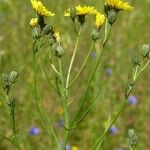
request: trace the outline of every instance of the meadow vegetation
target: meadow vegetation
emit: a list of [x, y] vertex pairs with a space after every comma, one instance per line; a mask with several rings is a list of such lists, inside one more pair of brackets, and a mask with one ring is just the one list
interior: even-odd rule
[[[127, 1], [135, 8], [131, 11], [119, 11], [111, 27], [111, 31], [108, 36], [109, 28], [106, 23], [110, 23], [106, 16], [105, 23], [101, 19], [100, 29], [92, 30], [95, 23], [95, 16], [89, 15], [83, 24], [76, 17], [76, 28], [70, 18], [64, 16], [64, 10], [70, 8], [74, 8], [78, 5], [82, 5], [92, 6], [97, 10], [104, 14], [104, 1], [98, 0], [84, 0], [80, 1], [76, 0], [72, 1], [66, 0], [42, 0], [45, 6], [50, 10], [55, 13], [55, 16], [47, 17], [43, 16], [47, 25], [53, 26], [52, 30], [46, 28], [39, 43], [37, 36], [33, 31], [35, 25], [41, 31], [37, 30], [38, 36], [43, 29], [41, 25], [34, 20], [30, 21], [35, 15], [35, 10], [33, 9], [30, 1], [13, 0], [0, 0], [0, 86], [0, 150], [11, 150], [15, 149], [28, 150], [66, 150], [100, 150], [150, 150], [150, 131], [149, 127], [150, 121], [150, 113], [149, 109], [150, 103], [149, 99], [150, 93], [149, 87], [150, 79], [150, 67], [148, 66], [150, 51], [148, 55], [150, 40], [150, 13], [149, 8], [150, 4], [150, 0], [133, 0]], [[73, 64], [71, 70], [71, 74], [68, 75], [68, 70], [78, 34], [80, 26], [82, 26], [82, 30]], [[89, 51], [91, 45], [91, 49], [86, 64], [76, 80], [72, 82], [75, 76], [78, 72]], [[99, 59], [102, 55], [100, 63], [93, 75], [91, 82], [90, 75]], [[94, 36], [100, 31], [100, 39]], [[78, 116], [74, 117], [79, 108]], [[83, 99], [84, 105], [80, 108]], [[104, 139], [100, 136], [104, 135]], [[126, 100], [124, 106], [124, 99]], [[100, 143], [96, 143], [100, 140]]]

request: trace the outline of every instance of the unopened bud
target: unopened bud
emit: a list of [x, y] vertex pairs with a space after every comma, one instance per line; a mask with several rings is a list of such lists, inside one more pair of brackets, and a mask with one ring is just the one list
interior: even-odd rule
[[142, 48], [141, 49], [142, 53], [142, 57], [145, 58], [145, 57], [150, 58], [150, 45], [148, 44], [143, 44]]
[[53, 51], [54, 55], [60, 58], [62, 57], [64, 53], [64, 49], [62, 45], [57, 43], [53, 45]]
[[132, 62], [136, 67], [137, 65], [140, 66], [140, 59], [136, 56], [134, 56], [132, 60]]
[[16, 81], [19, 75], [19, 73], [15, 71], [12, 71], [9, 75], [9, 80], [10, 84], [14, 84]]
[[97, 41], [95, 40], [99, 39], [100, 32], [99, 32], [97, 28], [94, 28], [91, 35], [92, 40]]
[[114, 10], [110, 10], [108, 13], [108, 20], [111, 25], [115, 22], [117, 18], [118, 12]]
[[132, 129], [131, 128], [128, 132], [128, 142], [130, 146], [131, 147], [135, 147], [135, 146], [137, 143], [138, 138], [134, 130]]

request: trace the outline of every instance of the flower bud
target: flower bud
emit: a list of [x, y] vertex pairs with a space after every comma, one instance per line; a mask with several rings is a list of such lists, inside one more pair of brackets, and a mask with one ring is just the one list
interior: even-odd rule
[[145, 58], [145, 57], [150, 58], [150, 45], [148, 44], [143, 44], [142, 48], [141, 49], [142, 53], [142, 57]]
[[99, 39], [100, 32], [99, 32], [97, 28], [94, 28], [91, 35], [92, 40], [97, 41], [95, 40]]
[[62, 57], [64, 53], [64, 49], [62, 45], [57, 43], [55, 44], [54, 44], [52, 48], [53, 50], [54, 55], [60, 58]]
[[128, 142], [130, 146], [131, 147], [135, 147], [135, 146], [137, 143], [138, 138], [134, 130], [132, 129], [131, 128], [128, 132]]
[[115, 22], [117, 18], [118, 12], [114, 10], [110, 10], [108, 13], [108, 20], [111, 25]]
[[16, 81], [19, 75], [19, 73], [15, 71], [12, 71], [9, 75], [9, 80], [10, 84], [14, 84]]
[[134, 56], [132, 60], [133, 65], [138, 66], [140, 66], [140, 59], [136, 56]]
[[37, 26], [38, 22], [38, 18], [32, 18], [30, 21], [30, 26], [33, 27]]

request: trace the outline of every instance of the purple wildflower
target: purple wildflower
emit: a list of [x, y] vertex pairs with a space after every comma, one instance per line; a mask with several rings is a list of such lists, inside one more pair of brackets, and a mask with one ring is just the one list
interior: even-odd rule
[[137, 98], [134, 96], [129, 96], [128, 99], [128, 104], [131, 105], [136, 105], [137, 103]]
[[109, 130], [110, 133], [113, 134], [117, 134], [118, 130], [118, 128], [114, 126], [112, 126]]
[[71, 148], [69, 144], [66, 145], [66, 150], [71, 150]]
[[30, 127], [29, 133], [31, 136], [35, 136], [40, 134], [41, 132], [41, 130], [40, 129], [36, 127], [32, 127], [31, 129]]

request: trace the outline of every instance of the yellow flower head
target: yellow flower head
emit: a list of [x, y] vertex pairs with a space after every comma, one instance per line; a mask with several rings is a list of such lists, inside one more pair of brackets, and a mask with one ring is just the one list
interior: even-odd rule
[[76, 14], [79, 15], [92, 15], [97, 13], [97, 11], [94, 7], [88, 6], [86, 6], [86, 5], [82, 7], [83, 6], [77, 5], [79, 6], [76, 6], [75, 10], [76, 8]]
[[35, 27], [36, 26], [38, 22], [38, 18], [32, 18], [30, 21], [30, 25], [31, 27]]
[[[89, 15], [93, 15], [97, 13], [97, 11], [94, 7], [88, 6], [84, 5], [86, 6], [81, 6], [79, 5], [75, 7], [75, 14], [78, 16]], [[65, 11], [64, 12], [64, 16], [71, 16], [71, 9], [69, 8]]]
[[96, 18], [95, 25], [97, 28], [98, 29], [101, 27], [105, 20], [105, 18], [104, 14], [102, 14], [98, 12], [96, 15]]
[[33, 0], [31, 0], [31, 2], [33, 9], [39, 14], [37, 15], [46, 16], [54, 16], [55, 14], [50, 11], [43, 5], [41, 1]]
[[72, 146], [71, 150], [79, 150], [77, 146]]
[[133, 10], [133, 7], [126, 2], [124, 2], [121, 0], [104, 0], [106, 1], [106, 5], [108, 5], [110, 7], [114, 8], [116, 10]]

